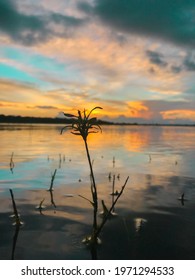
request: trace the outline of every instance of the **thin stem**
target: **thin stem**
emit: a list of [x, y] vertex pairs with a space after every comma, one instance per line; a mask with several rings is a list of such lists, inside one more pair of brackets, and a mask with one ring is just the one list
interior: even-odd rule
[[97, 237], [101, 231], [103, 227], [108, 219], [116, 204], [118, 200], [122, 194], [127, 183], [129, 178], [129, 176], [128, 176], [124, 184], [121, 189], [121, 190], [116, 198], [112, 204], [112, 205], [108, 212], [104, 218], [102, 222], [98, 228], [95, 234], [96, 236]]
[[16, 205], [14, 198], [13, 192], [12, 189], [9, 189], [11, 196], [12, 202], [14, 213], [15, 218], [16, 226], [20, 226], [22, 224], [20, 220]]
[[18, 220], [19, 218], [19, 217], [15, 202], [13, 192], [11, 188], [10, 191], [12, 202], [14, 213], [15, 216]]
[[91, 184], [91, 189], [93, 201], [94, 212], [93, 229], [94, 233], [97, 229], [97, 215], [98, 207], [97, 190], [94, 176], [92, 164], [89, 151], [87, 141], [88, 140], [84, 139], [85, 147], [87, 155], [89, 165], [90, 169]]
[[94, 205], [92, 201], [91, 201], [87, 198], [81, 195], [77, 195], [80, 197], [88, 201], [88, 203], [89, 201], [92, 206]]
[[53, 189], [53, 185], [56, 174], [57, 170], [56, 168], [51, 178], [51, 181], [49, 191], [52, 191]]

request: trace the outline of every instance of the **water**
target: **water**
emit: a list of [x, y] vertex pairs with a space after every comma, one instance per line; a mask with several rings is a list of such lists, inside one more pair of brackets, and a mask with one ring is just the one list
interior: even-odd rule
[[[101, 202], [103, 198], [107, 207], [111, 205], [113, 197], [111, 196], [113, 180], [115, 174], [115, 190], [120, 191], [128, 175], [130, 178], [123, 194], [115, 207], [117, 216], [107, 222], [100, 236], [102, 243], [98, 249], [98, 259], [195, 259], [195, 175], [194, 171], [195, 161], [195, 131], [194, 127], [125, 126], [103, 126], [103, 133], [91, 134], [88, 141], [99, 194], [99, 212], [103, 211]], [[0, 131], [1, 140], [0, 157], [0, 259], [91, 259], [90, 252], [82, 242], [83, 238], [91, 232], [92, 222], [92, 208], [89, 202], [78, 195], [91, 199], [89, 169], [83, 143], [81, 137], [72, 135], [69, 131], [60, 136], [61, 125], [14, 125], [0, 124]], [[13, 225], [14, 219], [9, 216], [13, 213], [12, 203], [9, 188], [13, 191], [20, 218], [25, 224], [18, 229]], [[57, 168], [53, 192], [48, 192], [51, 182], [51, 176]], [[45, 207], [41, 212], [35, 208], [42, 202]], [[178, 200], [184, 192], [185, 201]], [[14, 166], [9, 166], [12, 154]]]

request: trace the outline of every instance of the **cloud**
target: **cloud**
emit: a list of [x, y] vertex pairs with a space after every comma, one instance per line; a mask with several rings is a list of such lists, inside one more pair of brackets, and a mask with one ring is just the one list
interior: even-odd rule
[[155, 64], [161, 67], [165, 67], [169, 64], [166, 62], [165, 62], [162, 54], [158, 52], [154, 51], [147, 50], [146, 53], [146, 54], [148, 57], [151, 63]]
[[181, 66], [172, 65], [171, 67], [171, 71], [176, 74], [180, 73], [183, 69], [183, 67]]
[[165, 111], [161, 112], [161, 114], [164, 120], [168, 120], [166, 119], [173, 120], [178, 119], [182, 120], [186, 120], [190, 121], [188, 120], [195, 122], [195, 111], [193, 110], [189, 110], [182, 109], [178, 110], [173, 110]]
[[127, 102], [129, 110], [130, 115], [135, 118], [135, 117], [138, 118], [144, 118], [148, 119], [150, 117], [151, 113], [150, 111], [149, 113], [149, 108], [141, 101], [129, 101], [131, 102]]
[[0, 0], [0, 31], [7, 35], [14, 41], [19, 42], [25, 45], [31, 45], [46, 41], [47, 40], [54, 36], [63, 36], [69, 34], [67, 29], [70, 28], [73, 33], [73, 29], [83, 24], [85, 21], [84, 19], [80, 19], [72, 16], [63, 15], [58, 13], [44, 13], [41, 15], [34, 15], [21, 13], [13, 0]]
[[46, 106], [42, 105], [44, 106], [36, 106], [35, 108], [47, 110], [52, 109], [60, 109], [58, 107], [52, 106]]
[[[172, 64], [169, 62], [165, 61], [164, 55], [159, 52], [156, 51], [146, 50], [146, 55], [149, 59], [151, 63], [160, 67], [170, 69], [171, 72], [175, 74], [177, 74], [183, 71], [195, 71], [195, 53], [193, 52], [188, 52], [183, 59], [182, 61], [180, 57], [180, 64]], [[152, 72], [152, 68], [150, 68], [151, 73]]]
[[13, 102], [4, 102], [4, 101], [0, 103], [0, 107], [4, 108], [2, 107], [7, 108], [13, 108], [18, 107], [18, 104], [17, 104]]
[[154, 93], [159, 93], [165, 95], [173, 96], [177, 95], [181, 95], [182, 93], [181, 91], [177, 90], [170, 89], [156, 88], [149, 88], [148, 91]]
[[38, 93], [38, 89], [32, 85], [28, 83], [22, 83], [5, 79], [0, 79], [0, 100], [11, 102], [33, 102], [39, 96], [40, 98], [40, 94]]
[[187, 54], [187, 56], [185, 58], [183, 63], [185, 67], [188, 71], [195, 71], [195, 53], [190, 53], [192, 54]]
[[163, 122], [161, 121], [170, 119], [175, 120], [177, 119], [181, 121], [182, 119], [186, 121], [187, 124], [187, 120], [191, 121], [194, 120], [194, 116], [195, 112], [194, 110], [195, 106], [195, 102], [179, 101], [175, 101], [155, 100], [146, 100], [142, 102], [144, 103], [144, 105], [148, 107], [150, 112], [152, 113], [151, 115], [151, 119], [155, 120], [158, 122]]
[[195, 103], [193, 102], [176, 101], [154, 100], [141, 100], [143, 101], [138, 101], [126, 102], [126, 108], [125, 105], [123, 111], [118, 111], [118, 115], [108, 114], [102, 117], [106, 120], [116, 122], [135, 123], [133, 122], [142, 123], [193, 123], [195, 120], [195, 110], [194, 112]]
[[[139, 34], [145, 36], [151, 36], [155, 38], [160, 38], [176, 44], [183, 45], [194, 46], [195, 38], [194, 20], [195, 14], [195, 4], [194, 0], [179, 0], [181, 1], [173, 0], [174, 1], [166, 0], [128, 0], [94, 0], [95, 5], [91, 7], [95, 16], [102, 20], [106, 24], [112, 28], [130, 34]], [[81, 8], [87, 12], [91, 9], [86, 5]]]
[[41, 36], [44, 37], [46, 36], [46, 28], [44, 23], [42, 19], [36, 16], [28, 16], [24, 15], [17, 11], [17, 8], [13, 1], [9, 0], [2, 0], [0, 3], [0, 30], [7, 34], [15, 41], [21, 41], [26, 44], [29, 45], [36, 41], [40, 39]]

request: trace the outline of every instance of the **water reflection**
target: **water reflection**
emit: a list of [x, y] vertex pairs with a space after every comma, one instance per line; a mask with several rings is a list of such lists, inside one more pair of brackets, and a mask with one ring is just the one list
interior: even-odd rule
[[57, 207], [54, 200], [53, 190], [51, 189], [47, 191], [50, 193], [50, 197], [51, 203], [54, 207], [55, 209]]
[[39, 210], [40, 214], [43, 215], [43, 212], [42, 212], [46, 207], [47, 206], [43, 205], [43, 203], [45, 199], [45, 198], [41, 200], [38, 206], [34, 207], [38, 210]]
[[12, 248], [11, 259], [14, 260], [15, 256], [15, 251], [18, 237], [20, 229], [20, 225], [16, 225], [15, 228], [15, 232], [13, 237]]
[[144, 226], [147, 222], [147, 220], [143, 218], [135, 218], [134, 220], [135, 226], [135, 230], [137, 233], [141, 233], [142, 230]]
[[12, 174], [13, 172], [13, 170], [15, 166], [13, 159], [13, 157], [14, 153], [12, 152], [10, 160], [10, 170]]
[[182, 193], [181, 197], [178, 198], [178, 199], [181, 203], [183, 207], [184, 205], [187, 200], [185, 197], [185, 195], [186, 194]]
[[[117, 196], [120, 189], [120, 183], [130, 174], [130, 179], [123, 195], [117, 203], [117, 219], [109, 219], [101, 234], [102, 245], [98, 252], [99, 258], [144, 258], [173, 257], [178, 256], [170, 253], [174, 250], [184, 258], [195, 256], [195, 244], [193, 234], [195, 227], [194, 213], [195, 187], [194, 167], [195, 161], [194, 150], [194, 128], [152, 127], [103, 127], [103, 134], [89, 136], [89, 145], [94, 161], [94, 168], [99, 195], [99, 209], [106, 213]], [[92, 209], [89, 201], [91, 197], [89, 172], [83, 145], [79, 137], [75, 137], [68, 133], [63, 136], [59, 134], [60, 126], [41, 126], [36, 127], [20, 126], [13, 128], [5, 127], [0, 131], [2, 148], [0, 152], [0, 213], [8, 213], [6, 202], [9, 198], [7, 194], [7, 185], [22, 198], [16, 201], [21, 212], [26, 214], [27, 226], [25, 222], [26, 242], [20, 244], [23, 251], [34, 235], [33, 243], [34, 249], [34, 258], [47, 258], [46, 247], [49, 248], [50, 257], [58, 255], [57, 248], [61, 248], [60, 258], [91, 258], [81, 245], [81, 241], [91, 229]], [[9, 248], [12, 241], [12, 255], [13, 259], [20, 229], [16, 226], [14, 236], [9, 238], [9, 242], [0, 241], [0, 247]], [[0, 224], [0, 231], [7, 235], [4, 225], [9, 222], [4, 219]], [[44, 215], [40, 215], [35, 212], [36, 201], [40, 202], [37, 209]], [[13, 161], [14, 173], [10, 172], [9, 163]], [[151, 253], [147, 252], [146, 243], [151, 247]], [[56, 240], [55, 244], [50, 244], [51, 237]], [[50, 183], [49, 191], [46, 196], [46, 190]], [[57, 204], [58, 212], [53, 212]], [[51, 182], [47, 180], [52, 173]], [[165, 251], [166, 246], [173, 249]], [[80, 198], [80, 194], [88, 200]], [[48, 206], [44, 210], [43, 203]], [[26, 259], [29, 255], [26, 249]], [[14, 141], [17, 137], [21, 141]], [[139, 237], [135, 242], [135, 235]], [[101, 223], [102, 217], [97, 221]], [[163, 239], [164, 245], [159, 241]]]
[[14, 219], [15, 220], [13, 224], [15, 227], [15, 232], [13, 238], [12, 247], [12, 251], [11, 258], [13, 261], [14, 257], [14, 256], [17, 240], [20, 228], [23, 224], [23, 223], [20, 218], [20, 216], [18, 212], [14, 197], [14, 195], [12, 189], [10, 189], [10, 193], [12, 201], [12, 203], [14, 214], [12, 216]]

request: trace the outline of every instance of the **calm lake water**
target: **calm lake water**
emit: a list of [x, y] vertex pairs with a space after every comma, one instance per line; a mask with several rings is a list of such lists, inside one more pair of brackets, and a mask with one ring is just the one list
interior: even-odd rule
[[[98, 249], [98, 259], [195, 259], [195, 131], [194, 127], [125, 126], [102, 126], [102, 133], [91, 134], [88, 141], [99, 195], [99, 212], [102, 211], [102, 198], [109, 209], [113, 199], [111, 195], [113, 183], [113, 176], [115, 175], [115, 190], [120, 190], [128, 175], [129, 181], [115, 208], [116, 216], [107, 222], [100, 236], [102, 243]], [[89, 170], [83, 143], [81, 137], [73, 135], [68, 131], [60, 136], [61, 125], [44, 125], [0, 124], [0, 259], [91, 259], [90, 251], [82, 242], [83, 238], [91, 232], [92, 218], [93, 213], [90, 203], [78, 195], [82, 195], [91, 200]], [[15, 200], [21, 219], [24, 223], [18, 230], [13, 224], [14, 218], [9, 216], [14, 213], [9, 189], [13, 190]], [[51, 182], [51, 176], [57, 168], [57, 171], [53, 186], [54, 192], [48, 192]], [[44, 208], [41, 213], [36, 208], [44, 198]], [[12, 154], [14, 166], [10, 170], [10, 162]], [[184, 202], [178, 199], [184, 194]]]

